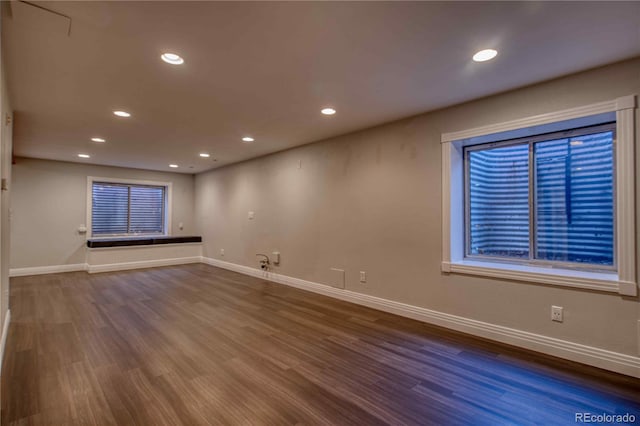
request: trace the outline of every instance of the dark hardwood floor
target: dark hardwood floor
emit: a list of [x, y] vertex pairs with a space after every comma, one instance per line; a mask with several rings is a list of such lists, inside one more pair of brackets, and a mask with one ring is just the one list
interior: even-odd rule
[[470, 337], [403, 318], [201, 264], [135, 271], [99, 274], [71, 273], [15, 278], [11, 279], [11, 322], [2, 372], [2, 425], [50, 424], [54, 425], [89, 424], [101, 425], [300, 424], [374, 425], [379, 424], [487, 424], [575, 424], [575, 412], [633, 414], [640, 423], [640, 380]]

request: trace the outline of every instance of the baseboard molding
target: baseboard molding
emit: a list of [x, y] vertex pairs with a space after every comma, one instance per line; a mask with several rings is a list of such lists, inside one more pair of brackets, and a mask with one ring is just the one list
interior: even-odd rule
[[202, 257], [203, 263], [297, 288], [391, 313], [484, 338], [589, 365], [640, 378], [640, 357], [637, 357], [515, 329], [419, 307], [317, 283], [261, 270], [212, 258]]
[[8, 334], [9, 326], [11, 319], [11, 312], [8, 308], [5, 316], [4, 323], [2, 333], [0, 340], [0, 376], [1, 374], [2, 366], [3, 362], [6, 343], [7, 338]]
[[278, 277], [284, 277], [284, 276], [277, 274], [250, 267], [232, 263], [212, 258], [204, 257], [201, 258], [201, 262], [207, 264], [225, 269], [260, 278], [264, 278], [276, 282], [281, 282], [276, 279]]
[[131, 262], [114, 263], [108, 264], [93, 265], [85, 263], [81, 264], [59, 265], [37, 267], [17, 268], [10, 269], [10, 277], [50, 274], [68, 272], [85, 271], [92, 273], [108, 272], [126, 270], [177, 265], [182, 264], [197, 263], [201, 263], [201, 256], [191, 256], [178, 258], [160, 259]]
[[96, 273], [118, 271], [136, 269], [178, 265], [184, 264], [197, 263], [201, 263], [201, 256], [193, 256], [189, 257], [186, 257], [163, 259], [129, 262], [95, 265], [88, 265], [86, 270], [90, 273]]
[[87, 263], [82, 263], [80, 264], [58, 265], [45, 266], [37, 267], [15, 268], [11, 268], [9, 272], [9, 276], [13, 277], [35, 275], [50, 274], [55, 273], [70, 272], [83, 271], [87, 270]]

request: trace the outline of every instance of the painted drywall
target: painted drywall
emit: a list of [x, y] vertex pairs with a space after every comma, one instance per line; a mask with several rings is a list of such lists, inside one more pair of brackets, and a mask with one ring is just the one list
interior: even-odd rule
[[4, 330], [6, 317], [9, 307], [9, 270], [10, 248], [10, 204], [12, 189], [12, 165], [13, 113], [7, 88], [3, 53], [0, 48], [0, 176], [5, 182], [4, 188], [0, 192], [0, 325], [0, 330]]
[[[85, 262], [86, 235], [78, 232], [79, 225], [87, 225], [86, 212], [87, 176], [172, 182], [172, 235], [193, 235], [195, 231], [193, 216], [194, 196], [194, 175], [146, 171], [134, 169], [100, 166], [25, 158], [16, 158], [13, 168], [13, 183], [11, 227], [11, 268], [39, 267], [54, 265], [80, 264]], [[184, 227], [179, 229], [181, 221]]]
[[[281, 263], [274, 271], [288, 276], [331, 285], [338, 284], [330, 268], [345, 269], [347, 289], [391, 300], [631, 355], [638, 356], [638, 321], [640, 314], [638, 299], [590, 291], [441, 273], [441, 134], [525, 117], [640, 93], [640, 62], [638, 58], [438, 111], [429, 113], [196, 175], [195, 184], [195, 218], [198, 232], [204, 239], [203, 256], [257, 268], [256, 253], [281, 252]], [[564, 323], [550, 322], [550, 305], [564, 306]], [[359, 283], [359, 271], [366, 271], [367, 283]], [[254, 219], [247, 218], [250, 211], [254, 212]]]
[[151, 246], [140, 246], [109, 248], [96, 248], [87, 250], [87, 269], [90, 273], [141, 268], [192, 263], [199, 263], [201, 259], [202, 248], [200, 243], [186, 243], [184, 244], [167, 244]]

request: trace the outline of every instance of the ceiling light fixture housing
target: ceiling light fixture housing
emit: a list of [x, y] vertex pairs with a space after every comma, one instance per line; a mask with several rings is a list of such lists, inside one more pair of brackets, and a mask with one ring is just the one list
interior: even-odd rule
[[488, 61], [496, 57], [498, 53], [497, 50], [493, 49], [485, 49], [475, 53], [473, 56], [473, 60], [476, 62], [483, 62]]
[[98, 137], [94, 137], [90, 139], [92, 140], [91, 141], [99, 143], [103, 143], [107, 141], [103, 138]]
[[209, 158], [210, 156], [210, 154], [206, 153], [200, 153], [199, 156], [205, 158]]
[[336, 114], [336, 110], [333, 108], [328, 107], [322, 109], [321, 112], [324, 115], [332, 115]]
[[127, 118], [131, 116], [131, 114], [125, 111], [119, 110], [115, 110], [117, 111], [113, 111], [113, 114], [119, 117], [122, 117]]
[[246, 136], [242, 138], [242, 141], [245, 142], [253, 142], [254, 140], [254, 138], [247, 136]]
[[180, 65], [184, 63], [184, 59], [178, 55], [173, 53], [164, 53], [161, 55], [161, 59], [165, 62], [174, 65]]

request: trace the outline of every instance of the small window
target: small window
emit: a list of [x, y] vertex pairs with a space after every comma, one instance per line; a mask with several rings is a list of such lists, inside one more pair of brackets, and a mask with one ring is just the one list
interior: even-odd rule
[[558, 265], [563, 267], [598, 270], [611, 270], [615, 268], [614, 211], [615, 180], [614, 155], [615, 122], [596, 126], [555, 133], [464, 147], [465, 193], [465, 258], [479, 260], [488, 259], [518, 262]]
[[91, 188], [92, 201], [91, 210], [91, 232], [94, 237], [106, 236], [165, 235], [167, 186], [142, 185], [93, 181]]

